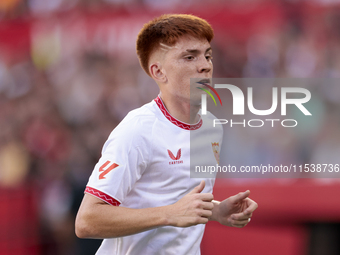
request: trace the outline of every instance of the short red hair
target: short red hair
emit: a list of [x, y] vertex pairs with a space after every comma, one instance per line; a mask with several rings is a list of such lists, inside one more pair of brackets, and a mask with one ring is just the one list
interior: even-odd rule
[[179, 38], [185, 35], [189, 35], [201, 39], [207, 39], [209, 43], [210, 43], [214, 35], [211, 25], [205, 20], [193, 15], [183, 14], [165, 14], [145, 24], [138, 35], [136, 45], [137, 54], [141, 65], [145, 72], [150, 75], [148, 66], [150, 57], [153, 52], [158, 49], [161, 43], [171, 46], [175, 44]]

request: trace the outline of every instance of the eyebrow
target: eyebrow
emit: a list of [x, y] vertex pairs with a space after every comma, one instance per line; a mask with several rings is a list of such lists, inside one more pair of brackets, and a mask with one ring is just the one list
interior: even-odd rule
[[[200, 52], [200, 50], [194, 49], [187, 49], [186, 52], [196, 54]], [[206, 49], [205, 53], [207, 53], [207, 52], [212, 50], [212, 48], [210, 47], [207, 49]]]

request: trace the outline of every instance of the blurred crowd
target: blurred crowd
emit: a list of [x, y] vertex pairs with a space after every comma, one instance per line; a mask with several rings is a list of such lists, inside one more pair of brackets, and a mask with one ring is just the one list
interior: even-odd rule
[[[140, 68], [134, 47], [136, 35], [144, 22], [154, 17], [154, 13], [148, 14], [146, 10], [165, 12], [191, 12], [191, 8], [212, 23], [216, 33], [213, 45], [214, 77], [325, 78], [340, 78], [340, 6], [336, 0], [290, 1], [231, 1], [213, 0], [208, 3], [233, 14], [229, 28], [211, 13], [204, 13], [205, 1], [109, 0], [94, 1], [88, 0], [0, 0], [0, 201], [2, 205], [0, 237], [0, 254], [93, 254], [100, 241], [84, 242], [74, 236], [74, 218], [82, 197], [85, 186], [94, 166], [100, 155], [102, 146], [111, 131], [129, 111], [155, 98], [158, 92], [157, 86]], [[273, 131], [273, 140], [262, 134], [252, 141], [252, 134], [239, 130], [228, 136], [232, 141], [228, 151], [229, 157], [240, 157], [235, 148], [243, 151], [241, 160], [247, 159], [249, 165], [261, 160], [270, 159], [274, 162], [321, 162], [336, 163], [340, 154], [340, 87], [337, 82], [311, 84], [310, 88], [316, 96], [313, 107], [314, 117], [312, 122], [302, 124], [301, 138], [298, 133], [282, 135], [281, 130]], [[23, 50], [11, 46], [20, 45], [16, 40], [27, 41]], [[25, 33], [16, 34], [18, 23]], [[55, 12], [67, 12], [60, 16], [48, 16]], [[93, 11], [92, 17], [83, 14], [87, 9]], [[254, 17], [258, 22], [248, 21], [249, 17]], [[225, 17], [221, 10], [217, 17]], [[267, 10], [271, 11], [264, 15], [260, 14]], [[13, 37], [6, 39], [2, 34]], [[100, 14], [105, 9], [105, 15]]]

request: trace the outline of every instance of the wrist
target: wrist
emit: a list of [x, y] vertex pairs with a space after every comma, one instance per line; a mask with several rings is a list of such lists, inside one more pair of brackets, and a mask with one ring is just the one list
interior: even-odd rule
[[219, 222], [219, 207], [221, 202], [214, 200], [210, 201], [214, 204], [214, 207], [212, 211], [212, 216], [208, 219], [211, 221], [215, 221]]
[[171, 206], [173, 205], [166, 205], [168, 206], [164, 206], [160, 207], [162, 212], [161, 214], [162, 222], [165, 224], [162, 226], [176, 226], [176, 223], [173, 217], [173, 213], [171, 213]]

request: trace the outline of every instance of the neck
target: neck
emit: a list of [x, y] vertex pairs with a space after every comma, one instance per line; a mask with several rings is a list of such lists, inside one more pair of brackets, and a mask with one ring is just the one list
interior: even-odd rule
[[163, 95], [165, 94], [160, 93], [160, 96], [164, 104], [168, 111], [173, 117], [182, 122], [189, 124], [196, 124], [199, 120], [200, 116], [199, 118], [198, 112], [201, 106], [197, 105], [190, 105], [190, 100], [186, 101], [180, 98], [175, 98], [168, 96]]

